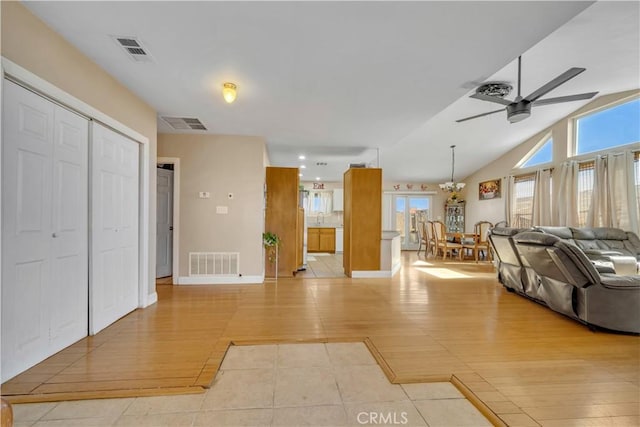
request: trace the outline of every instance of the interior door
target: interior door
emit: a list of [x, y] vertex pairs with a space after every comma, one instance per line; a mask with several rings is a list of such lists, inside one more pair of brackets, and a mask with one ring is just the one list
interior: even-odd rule
[[156, 278], [168, 277], [172, 275], [173, 237], [173, 177], [174, 171], [165, 169], [157, 168], [157, 223], [156, 246], [157, 250], [156, 259]]
[[88, 121], [81, 117], [12, 82], [5, 81], [3, 97], [2, 194], [2, 381], [7, 380], [81, 338], [87, 335], [88, 293], [87, 163]]
[[92, 153], [91, 157], [92, 195], [92, 249], [90, 293], [90, 331], [93, 335], [133, 310], [138, 306], [139, 273], [139, 197], [139, 148], [137, 143], [95, 122], [92, 127]]

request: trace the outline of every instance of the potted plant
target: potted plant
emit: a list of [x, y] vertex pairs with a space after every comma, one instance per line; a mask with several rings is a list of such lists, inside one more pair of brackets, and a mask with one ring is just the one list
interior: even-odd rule
[[263, 245], [267, 254], [268, 260], [270, 264], [275, 264], [275, 277], [277, 280], [278, 258], [278, 248], [281, 242], [280, 238], [277, 234], [270, 232], [264, 232], [262, 236], [263, 238]]

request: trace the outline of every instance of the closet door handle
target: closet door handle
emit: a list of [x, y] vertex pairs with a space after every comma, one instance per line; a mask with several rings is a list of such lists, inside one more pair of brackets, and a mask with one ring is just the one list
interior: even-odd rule
[[57, 238], [58, 236], [59, 235], [55, 232], [53, 232], [52, 235], [53, 238]]

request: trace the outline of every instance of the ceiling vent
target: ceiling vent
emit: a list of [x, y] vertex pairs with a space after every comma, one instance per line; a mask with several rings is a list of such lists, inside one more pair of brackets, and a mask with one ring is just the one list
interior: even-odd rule
[[350, 163], [349, 166], [349, 168], [366, 168], [367, 166], [367, 164], [365, 163]]
[[316, 165], [319, 166], [326, 166], [329, 164], [326, 162], [317, 162]]
[[115, 36], [111, 36], [114, 40], [125, 52], [128, 56], [136, 62], [152, 62], [153, 60], [148, 51], [143, 45], [139, 39], [135, 37]]
[[174, 129], [179, 130], [207, 130], [207, 128], [201, 123], [199, 119], [195, 118], [168, 117], [163, 116], [161, 118]]

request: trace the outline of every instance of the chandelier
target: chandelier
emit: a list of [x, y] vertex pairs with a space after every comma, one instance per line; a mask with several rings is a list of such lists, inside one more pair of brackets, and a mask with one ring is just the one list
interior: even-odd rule
[[[455, 145], [451, 145], [450, 147], [452, 151], [452, 162], [451, 181], [443, 183], [438, 186], [444, 191], [450, 193], [457, 196], [458, 195], [454, 194], [459, 192], [465, 187], [465, 183], [457, 182], [454, 181], [455, 156], [455, 155]], [[454, 200], [458, 197], [452, 197]]]

